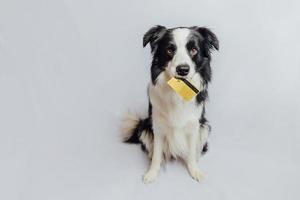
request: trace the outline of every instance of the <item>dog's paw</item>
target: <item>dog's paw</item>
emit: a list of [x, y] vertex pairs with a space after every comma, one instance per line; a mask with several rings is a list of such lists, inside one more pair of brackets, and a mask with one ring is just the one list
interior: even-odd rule
[[199, 170], [201, 169], [195, 168], [191, 169], [189, 169], [189, 172], [192, 178], [198, 182], [202, 181], [204, 178], [204, 176], [203, 176], [201, 171]]
[[144, 184], [149, 184], [155, 181], [157, 177], [157, 172], [153, 171], [149, 171], [143, 176], [143, 180]]

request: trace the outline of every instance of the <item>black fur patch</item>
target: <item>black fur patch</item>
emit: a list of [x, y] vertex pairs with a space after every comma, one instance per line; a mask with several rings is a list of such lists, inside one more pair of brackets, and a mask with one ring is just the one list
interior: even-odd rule
[[206, 101], [208, 97], [208, 93], [206, 89], [204, 89], [204, 90], [198, 93], [196, 97], [196, 102], [199, 104], [202, 102]]
[[132, 131], [131, 137], [124, 141], [126, 143], [141, 143], [139, 138], [144, 130], [146, 134], [151, 134], [153, 135], [152, 125], [152, 121], [149, 117], [145, 119], [140, 119], [140, 120], [137, 125]]
[[208, 150], [208, 143], [204, 143], [206, 144], [204, 145], [201, 153], [203, 156]]

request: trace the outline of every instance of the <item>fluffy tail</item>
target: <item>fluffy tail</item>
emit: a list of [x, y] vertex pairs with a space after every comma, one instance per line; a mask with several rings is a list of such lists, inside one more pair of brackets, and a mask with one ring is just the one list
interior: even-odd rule
[[139, 144], [139, 142], [142, 146], [142, 149], [148, 151], [146, 152], [151, 153], [153, 148], [153, 137], [152, 122], [150, 118], [149, 117], [144, 119], [143, 119], [136, 114], [130, 113], [129, 113], [125, 116], [124, 116], [122, 121], [121, 128], [121, 135], [123, 142], [128, 143], [132, 143]]

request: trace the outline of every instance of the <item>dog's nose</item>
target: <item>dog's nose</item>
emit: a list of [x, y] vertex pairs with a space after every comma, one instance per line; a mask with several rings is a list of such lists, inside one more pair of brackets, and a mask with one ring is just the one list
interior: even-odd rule
[[190, 68], [189, 65], [185, 64], [181, 65], [179, 65], [176, 67], [176, 71], [178, 75], [182, 76], [186, 76], [189, 72]]

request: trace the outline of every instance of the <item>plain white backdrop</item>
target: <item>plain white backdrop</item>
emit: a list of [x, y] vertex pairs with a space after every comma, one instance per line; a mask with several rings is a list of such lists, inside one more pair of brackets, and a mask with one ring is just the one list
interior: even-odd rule
[[[296, 0], [254, 0], [248, 1], [232, 0], [226, 1], [158, 0], [146, 1], [56, 0], [48, 1], [44, 0], [10, 1], [0, 0], [0, 198], [4, 200], [129, 199], [195, 199], [218, 200], [279, 199], [292, 200], [299, 199], [300, 159], [300, 104], [300, 3]], [[206, 179], [200, 184], [192, 180], [183, 166], [177, 162], [168, 163], [161, 171], [157, 181], [145, 187], [142, 182], [142, 176], [146, 170], [149, 162], [138, 146], [122, 144], [118, 137], [119, 114], [127, 110], [145, 112], [147, 105], [146, 87], [150, 77], [149, 71], [151, 59], [149, 47], [142, 49], [142, 36], [149, 28], [157, 23], [168, 27], [197, 25], [210, 27], [220, 39], [220, 51], [213, 53], [212, 67], [214, 72], [207, 112], [212, 128], [209, 152], [198, 162]]]

